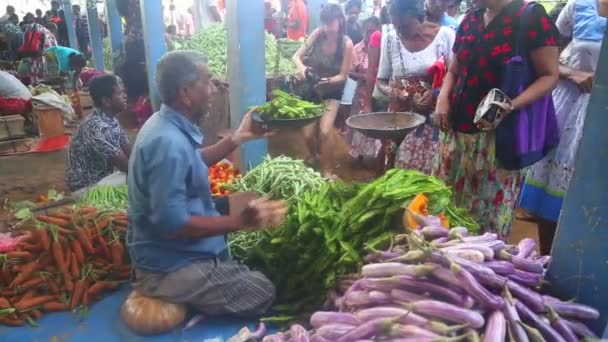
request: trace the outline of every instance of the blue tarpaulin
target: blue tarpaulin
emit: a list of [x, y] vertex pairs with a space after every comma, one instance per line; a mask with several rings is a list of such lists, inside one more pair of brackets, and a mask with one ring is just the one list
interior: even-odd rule
[[5, 342], [106, 342], [114, 341], [140, 342], [218, 342], [225, 341], [236, 334], [243, 326], [247, 326], [254, 331], [257, 321], [232, 320], [228, 319], [215, 319], [205, 320], [189, 330], [184, 331], [181, 326], [173, 331], [160, 336], [144, 337], [137, 336], [130, 331], [123, 322], [120, 316], [120, 309], [122, 304], [131, 290], [127, 285], [120, 290], [106, 297], [101, 301], [91, 305], [85, 318], [69, 312], [63, 313], [52, 313], [45, 316], [38, 322], [39, 327], [12, 327], [0, 326], [0, 341]]

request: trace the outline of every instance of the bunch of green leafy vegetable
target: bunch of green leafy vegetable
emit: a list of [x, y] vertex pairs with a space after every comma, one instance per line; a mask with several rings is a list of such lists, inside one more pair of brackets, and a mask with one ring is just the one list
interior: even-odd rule
[[325, 111], [325, 106], [307, 101], [303, 100], [296, 96], [277, 89], [273, 91], [273, 99], [258, 107], [257, 112], [262, 119], [302, 119], [317, 116]]
[[[212, 74], [220, 78], [225, 79], [227, 75], [228, 56], [227, 33], [226, 25], [221, 24], [211, 26], [192, 36], [192, 38], [184, 43], [180, 48], [186, 50], [194, 50], [204, 53], [208, 59], [208, 67]], [[276, 38], [269, 33], [265, 33], [265, 65], [266, 75], [282, 75], [293, 74], [296, 69], [294, 63], [288, 58], [281, 53]]]
[[[289, 321], [318, 308], [338, 278], [356, 271], [367, 251], [386, 247], [394, 235], [401, 231], [401, 219], [404, 209], [417, 194], [424, 193], [429, 199], [431, 214], [445, 213], [451, 222], [474, 222], [460, 210], [444, 210], [451, 205], [452, 193], [450, 188], [439, 180], [416, 171], [394, 169], [389, 171], [382, 177], [366, 185], [335, 183], [327, 183], [317, 190], [307, 192], [291, 205], [285, 223], [278, 228], [266, 231], [256, 246], [250, 249], [243, 261], [251, 267], [265, 273], [277, 287], [277, 303], [276, 312], [281, 315], [269, 319], [282, 322]], [[479, 228], [474, 224], [467, 228]]]
[[111, 46], [111, 42], [109, 37], [103, 39], [103, 45], [102, 43], [103, 49], [104, 69], [107, 71], [112, 71], [113, 69], [113, 55]]
[[287, 58], [292, 58], [299, 48], [304, 44], [304, 40], [297, 40], [299, 41], [288, 39], [290, 38], [281, 38], [277, 40], [277, 42], [278, 46], [281, 53]]
[[99, 208], [115, 210], [123, 210], [128, 208], [128, 189], [127, 185], [97, 185], [88, 191], [84, 196], [82, 201], [87, 204]]

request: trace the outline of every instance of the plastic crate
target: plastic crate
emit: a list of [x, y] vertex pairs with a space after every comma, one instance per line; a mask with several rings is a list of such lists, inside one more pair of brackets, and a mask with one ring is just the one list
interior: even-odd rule
[[0, 116], [0, 141], [4, 141], [17, 139], [22, 138], [25, 136], [24, 124], [25, 120], [21, 115], [12, 115], [8, 116]]

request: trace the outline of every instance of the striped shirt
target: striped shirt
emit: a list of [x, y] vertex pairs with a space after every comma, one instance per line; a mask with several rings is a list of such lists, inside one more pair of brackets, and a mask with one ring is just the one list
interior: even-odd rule
[[117, 119], [106, 115], [97, 108], [89, 116], [82, 121], [70, 144], [68, 155], [66, 174], [66, 179], [67, 185], [71, 192], [93, 185], [113, 173], [115, 169], [112, 162], [112, 158], [125, 150], [129, 143], [128, 139], [121, 127]]

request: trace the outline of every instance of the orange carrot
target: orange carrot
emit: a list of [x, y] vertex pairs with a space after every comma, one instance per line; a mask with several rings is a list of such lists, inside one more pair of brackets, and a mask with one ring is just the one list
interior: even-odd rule
[[55, 296], [46, 295], [44, 296], [34, 297], [19, 301], [19, 302], [15, 303], [14, 308], [18, 311], [24, 311], [41, 305], [47, 302], [49, 302], [55, 300]]
[[60, 272], [64, 278], [64, 283], [69, 292], [73, 289], [73, 284], [71, 281], [63, 250], [63, 249], [59, 241], [54, 241], [51, 247], [54, 259], [57, 266]]
[[48, 216], [65, 220], [69, 222], [70, 221], [72, 221], [72, 215], [65, 213], [57, 211], [49, 214], [48, 215]]
[[6, 255], [7, 259], [26, 259], [31, 257], [31, 253], [27, 251], [20, 250], [16, 250], [16, 251], [7, 252]]
[[32, 298], [36, 296], [36, 293], [34, 289], [31, 289], [26, 292], [21, 297], [18, 301], [20, 301]]
[[87, 287], [88, 283], [85, 283], [85, 285], [82, 296], [81, 303], [83, 305], [89, 305], [90, 301], [90, 298], [88, 294], [88, 289]]
[[50, 292], [50, 293], [55, 294], [59, 293], [60, 291], [59, 287], [55, 279], [51, 278], [48, 278], [46, 282], [47, 285]]
[[71, 254], [71, 259], [72, 257], [70, 268], [70, 270], [72, 277], [76, 279], [80, 277], [80, 266], [77, 259], [75, 254]]
[[51, 244], [49, 235], [47, 230], [45, 229], [38, 229], [37, 232], [37, 237], [39, 240], [41, 247], [42, 245], [43, 250], [49, 250], [50, 248], [50, 244]]
[[38, 220], [45, 223], [54, 224], [62, 228], [66, 228], [68, 227], [70, 222], [68, 220], [62, 219], [57, 218], [44, 215], [40, 215], [36, 216], [37, 221]]
[[110, 222], [110, 219], [106, 217], [97, 222], [96, 226], [98, 230], [101, 230], [106, 229]]
[[12, 277], [11, 272], [8, 268], [9, 267], [6, 267], [2, 269], [0, 273], [0, 283], [4, 284], [5, 286], [9, 286], [12, 281]]
[[81, 301], [83, 296], [83, 292], [85, 291], [86, 281], [82, 279], [80, 279], [75, 283], [74, 287], [70, 301], [70, 309], [73, 310], [77, 308]]
[[70, 249], [68, 248], [64, 250], [64, 258], [68, 271], [71, 272], [72, 257], [72, 253]]
[[87, 291], [89, 298], [93, 298], [101, 294], [105, 291], [109, 291], [117, 289], [120, 283], [116, 282], [98, 281], [89, 287]]
[[77, 260], [79, 264], [83, 264], [85, 262], [85, 258], [83, 250], [81, 245], [79, 241], [77, 240], [72, 240], [71, 245], [71, 249]]
[[47, 302], [42, 305], [42, 309], [47, 312], [50, 312], [67, 311], [69, 306], [64, 303], [57, 301], [49, 301], [51, 302]]
[[66, 228], [59, 227], [55, 227], [56, 230], [57, 228], [57, 232], [63, 235], [69, 235], [73, 233], [74, 233], [74, 231]]
[[22, 326], [25, 324], [25, 320], [24, 319], [5, 317], [7, 316], [3, 317], [0, 317], [0, 323], [10, 326]]
[[82, 216], [85, 221], [91, 220], [95, 217], [97, 213], [95, 208], [93, 207], [86, 207], [80, 209]]
[[18, 285], [24, 282], [29, 279], [30, 279], [34, 272], [38, 269], [40, 264], [36, 261], [32, 261], [27, 264], [23, 265], [20, 270], [20, 273], [14, 279], [12, 284], [14, 285]]
[[45, 281], [39, 276], [32, 278], [22, 283], [18, 288], [22, 291], [33, 288], [43, 283]]
[[0, 297], [0, 310], [5, 309], [12, 307], [9, 301], [4, 297]]
[[85, 228], [80, 227], [76, 227], [75, 231], [77, 240], [78, 240], [86, 252], [91, 255], [95, 253], [92, 243], [89, 237]]
[[113, 224], [115, 224], [117, 226], [124, 227], [128, 227], [128, 221], [126, 220], [121, 220], [115, 219], [114, 221], [113, 219]]
[[35, 253], [41, 252], [43, 250], [43, 246], [42, 246], [38, 243], [34, 244], [24, 243], [20, 243], [20, 248], [21, 248], [25, 251]]
[[124, 252], [124, 247], [121, 241], [117, 240], [110, 244], [110, 249], [112, 261], [112, 264], [118, 267], [123, 264]]
[[105, 239], [102, 234], [98, 234], [97, 239], [97, 240], [99, 243], [99, 248], [101, 253], [100, 253], [104, 258], [109, 259], [110, 257], [110, 251], [107, 243]]

